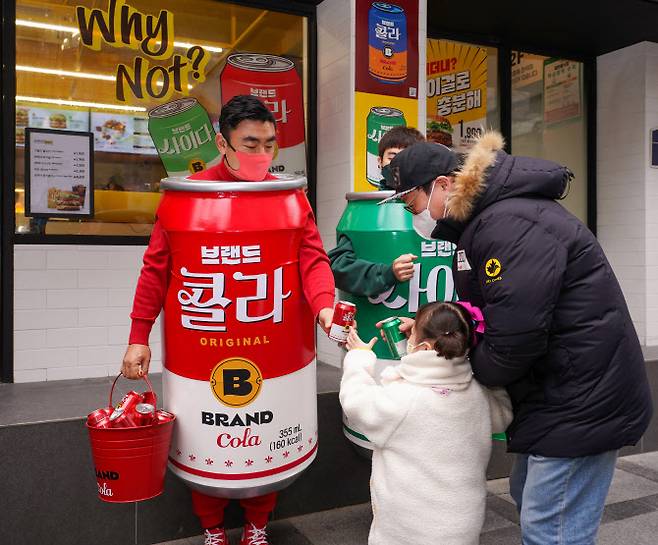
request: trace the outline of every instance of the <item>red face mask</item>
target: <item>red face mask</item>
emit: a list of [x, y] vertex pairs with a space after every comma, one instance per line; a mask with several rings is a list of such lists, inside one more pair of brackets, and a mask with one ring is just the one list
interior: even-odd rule
[[227, 164], [239, 179], [246, 181], [263, 181], [270, 167], [273, 158], [272, 154], [266, 153], [249, 153], [237, 150], [227, 141], [228, 146], [233, 150], [239, 162], [240, 166], [238, 169], [234, 169], [227, 161]]

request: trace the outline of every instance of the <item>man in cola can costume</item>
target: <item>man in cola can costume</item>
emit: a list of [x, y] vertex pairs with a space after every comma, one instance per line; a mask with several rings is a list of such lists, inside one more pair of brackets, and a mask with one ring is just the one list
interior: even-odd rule
[[[292, 216], [300, 227], [294, 231], [280, 231], [278, 245], [252, 247], [216, 246], [200, 246], [202, 262], [221, 265], [208, 270], [223, 271], [205, 274], [180, 266], [182, 257], [190, 245], [172, 225], [180, 221], [174, 209], [177, 196], [164, 194], [135, 293], [130, 338], [122, 369], [127, 378], [137, 378], [148, 372], [150, 357], [148, 337], [154, 321], [165, 305], [164, 333], [167, 345], [165, 371], [165, 403], [174, 388], [184, 389], [193, 384], [186, 398], [196, 398], [194, 383], [204, 385], [204, 396], [209, 388], [224, 408], [215, 404], [214, 410], [194, 414], [194, 425], [205, 424], [203, 432], [215, 433], [219, 449], [227, 447], [235, 452], [259, 444], [258, 426], [275, 418], [269, 410], [235, 413], [230, 422], [224, 412], [234, 396], [221, 394], [231, 388], [238, 394], [241, 387], [254, 388], [257, 394], [266, 377], [254, 362], [259, 354], [284, 360], [283, 350], [265, 334], [252, 338], [232, 337], [227, 330], [237, 321], [254, 323], [251, 327], [267, 332], [279, 327], [290, 344], [302, 343], [304, 352], [313, 359], [302, 371], [314, 368], [313, 316], [327, 332], [333, 317], [334, 283], [329, 264], [307, 200], [300, 189], [294, 197], [300, 208], [269, 211], [282, 222], [293, 223]], [[207, 544], [227, 543], [223, 527], [224, 511], [230, 497], [238, 498], [245, 511], [245, 524], [241, 545], [267, 544], [265, 527], [276, 500], [276, 490], [248, 498], [240, 494], [240, 475], [234, 466], [280, 463], [276, 456], [309, 464], [316, 454], [317, 435], [303, 436], [303, 443], [279, 450], [278, 441], [271, 441], [272, 456], [235, 460], [184, 452], [173, 444], [169, 467], [179, 476], [186, 471], [192, 476], [186, 482], [192, 489], [193, 508], [205, 530]], [[276, 145], [275, 120], [271, 111], [255, 97], [238, 95], [222, 107], [220, 118], [220, 133], [215, 140], [223, 158], [218, 165], [189, 177], [189, 183], [199, 180], [237, 182], [276, 180], [268, 171]], [[245, 221], [245, 215], [264, 218], [268, 209], [251, 210], [228, 219], [205, 216], [214, 206], [227, 206], [227, 199], [214, 197], [214, 201], [199, 199], [196, 220], [204, 225], [229, 225], [225, 232], [210, 232], [208, 240], [229, 240], [236, 235], [229, 226]], [[200, 371], [195, 382], [168, 372], [173, 357], [194, 362], [199, 343], [207, 350], [213, 347], [217, 364], [209, 377]], [[298, 251], [288, 260], [298, 262], [298, 268], [287, 276], [283, 265], [268, 276], [244, 274], [230, 264], [266, 260], [271, 247], [280, 252]], [[222, 495], [206, 487], [194, 485], [194, 478], [210, 480], [219, 474], [237, 484], [230, 494]], [[283, 321], [277, 318], [277, 306], [298, 314], [304, 327], [282, 329]], [[261, 287], [268, 293], [274, 291], [274, 310], [267, 315], [255, 316], [265, 303]], [[177, 414], [178, 426], [174, 435], [189, 437], [185, 416], [175, 407], [166, 406]], [[283, 442], [300, 440], [302, 433], [294, 427], [281, 430]], [[259, 293], [235, 298], [231, 292], [255, 283]], [[228, 348], [237, 345], [244, 349], [245, 358], [225, 358]], [[214, 311], [202, 297], [204, 291], [212, 291], [212, 299], [224, 306]], [[204, 336], [191, 337], [190, 329], [205, 330]], [[174, 351], [169, 341], [172, 335], [180, 338]], [[190, 235], [190, 241], [201, 240], [202, 232]], [[225, 326], [212, 322], [221, 316]], [[271, 395], [263, 390], [259, 397]], [[210, 334], [214, 330], [227, 334]], [[269, 471], [254, 472], [261, 476]], [[294, 461], [279, 469], [294, 465]]]

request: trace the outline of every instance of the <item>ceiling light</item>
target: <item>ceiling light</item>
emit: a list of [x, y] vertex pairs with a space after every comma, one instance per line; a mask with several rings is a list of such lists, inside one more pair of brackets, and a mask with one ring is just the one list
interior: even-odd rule
[[69, 32], [73, 34], [78, 34], [80, 30], [76, 27], [73, 27], [61, 25], [56, 25], [52, 24], [26, 20], [16, 19], [16, 26], [22, 26], [46, 30], [51, 30], [61, 32]]
[[[19, 71], [44, 74], [68, 77], [76, 77], [86, 79], [92, 79], [108, 81], [116, 81], [116, 76], [112, 75], [92, 73], [72, 71], [60, 70], [37, 67], [29, 66], [17, 65], [15, 70]], [[158, 80], [155, 84], [159, 87], [163, 86], [162, 80]], [[188, 89], [192, 89], [194, 85], [188, 84]]]
[[[79, 34], [79, 28], [71, 26], [57, 25], [26, 20], [18, 19], [16, 21], [16, 26], [21, 26], [46, 30], [51, 30], [61, 32], [69, 32], [74, 35]], [[191, 43], [174, 41], [174, 46], [180, 48], [188, 49], [194, 46], [199, 45], [207, 51], [215, 53], [220, 53], [225, 50], [221, 47]]]
[[178, 42], [174, 42], [175, 47], [183, 48], [188, 49], [197, 45], [200, 45], [204, 49], [211, 52], [216, 53], [220, 53], [224, 51], [223, 47], [218, 47], [200, 44], [196, 44], [183, 42]]
[[67, 106], [96, 108], [109, 109], [124, 111], [142, 112], [148, 110], [144, 107], [130, 106], [81, 101], [64, 100], [51, 98], [20, 96], [15, 97], [17, 101], [52, 104]]
[[18, 71], [40, 73], [44, 74], [62, 76], [74, 77], [88, 79], [92, 79], [108, 81], [115, 81], [117, 76], [103, 74], [83, 72], [61, 70], [38, 67], [20, 65], [16, 65], [16, 70]]

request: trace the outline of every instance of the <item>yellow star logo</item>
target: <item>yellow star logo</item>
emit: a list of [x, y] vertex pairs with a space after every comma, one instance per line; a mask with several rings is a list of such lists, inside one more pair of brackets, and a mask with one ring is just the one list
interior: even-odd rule
[[500, 262], [497, 258], [492, 258], [487, 261], [485, 268], [486, 275], [490, 277], [495, 277], [499, 275], [502, 269], [502, 266]]

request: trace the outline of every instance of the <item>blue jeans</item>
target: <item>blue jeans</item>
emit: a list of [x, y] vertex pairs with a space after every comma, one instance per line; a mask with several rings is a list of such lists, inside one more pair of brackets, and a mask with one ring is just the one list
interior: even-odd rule
[[510, 492], [519, 510], [523, 545], [594, 545], [606, 498], [614, 472], [618, 451], [610, 451], [598, 455], [575, 458], [556, 458], [533, 455], [517, 455], [510, 479]]

